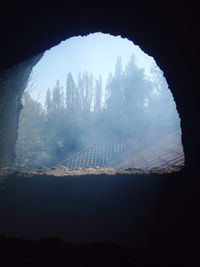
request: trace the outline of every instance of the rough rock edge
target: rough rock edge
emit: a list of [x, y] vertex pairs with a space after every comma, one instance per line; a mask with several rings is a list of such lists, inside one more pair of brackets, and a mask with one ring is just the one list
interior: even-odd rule
[[121, 175], [125, 174], [131, 175], [142, 174], [140, 175], [147, 174], [163, 174], [167, 173], [180, 172], [185, 167], [181, 166], [173, 166], [165, 168], [152, 168], [150, 169], [146, 168], [142, 169], [128, 168], [98, 168], [100, 167], [92, 168], [86, 168], [70, 169], [66, 167], [62, 166], [58, 166], [60, 167], [50, 168], [32, 168], [34, 169], [29, 168], [9, 167], [0, 168], [0, 186], [2, 183], [8, 176], [13, 175], [17, 177], [23, 177], [46, 176], [65, 177], [74, 176], [97, 175]]

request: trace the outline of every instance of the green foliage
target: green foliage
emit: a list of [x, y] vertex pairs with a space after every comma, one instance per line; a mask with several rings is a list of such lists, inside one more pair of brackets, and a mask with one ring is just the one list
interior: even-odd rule
[[145, 100], [148, 94], [148, 90], [152, 90], [152, 85], [150, 81], [145, 80], [144, 71], [136, 66], [134, 57], [131, 57], [129, 62], [126, 66], [124, 72], [122, 69], [121, 57], [117, 59], [115, 70], [115, 75], [111, 77], [108, 85], [109, 96], [107, 100], [107, 116], [106, 116], [112, 125], [112, 131], [107, 131], [112, 135], [118, 135], [121, 137], [134, 137], [141, 133], [141, 128], [144, 127], [145, 121]]
[[17, 145], [17, 164], [26, 167], [51, 166], [60, 162], [89, 144], [103, 138], [146, 138], [150, 136], [155, 136], [159, 132], [169, 132], [175, 130], [179, 126], [179, 120], [173, 98], [161, 73], [155, 66], [152, 70], [152, 80], [146, 78], [144, 70], [137, 67], [134, 56], [133, 55], [128, 63], [123, 70], [121, 58], [117, 58], [115, 69], [115, 73], [109, 75], [105, 91], [103, 88], [102, 76], [94, 80], [93, 76], [86, 72], [79, 74], [77, 85], [71, 73], [67, 75], [66, 89], [61, 86], [59, 81], [56, 82], [55, 86], [52, 90], [48, 89], [46, 95], [45, 107], [31, 98], [30, 94], [26, 91], [23, 97], [23, 108], [20, 118]]
[[180, 127], [179, 120], [174, 100], [161, 71], [155, 66], [152, 69], [152, 76], [151, 80], [146, 77], [143, 69], [137, 67], [134, 56], [133, 55], [123, 71], [122, 67], [121, 58], [117, 59], [114, 76], [110, 76], [107, 87], [108, 96], [106, 104], [107, 108], [105, 117], [107, 121], [105, 124], [108, 135], [112, 136], [140, 138], [147, 138], [147, 136], [156, 136], [157, 132], [168, 133]]
[[17, 153], [17, 164], [23, 166], [30, 166], [34, 165], [34, 166], [46, 164], [49, 160], [49, 155], [47, 150], [45, 146], [45, 129], [44, 127], [46, 122], [46, 118], [45, 113], [40, 103], [33, 100], [28, 92], [25, 92], [23, 98], [23, 105], [24, 107], [21, 113], [19, 124], [18, 137], [16, 149]]

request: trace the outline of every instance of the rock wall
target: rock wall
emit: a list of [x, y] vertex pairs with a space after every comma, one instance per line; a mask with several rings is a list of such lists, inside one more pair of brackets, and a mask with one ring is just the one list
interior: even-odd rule
[[[156, 182], [154, 175], [149, 175], [145, 181], [132, 176], [125, 179], [113, 176], [111, 180], [107, 177], [90, 179], [88, 175], [75, 180], [59, 181], [51, 177], [43, 179], [22, 179], [15, 177], [8, 180], [6, 189], [1, 196], [1, 216], [0, 221], [5, 228], [2, 232], [12, 235], [17, 230], [20, 236], [31, 228], [32, 236], [36, 236], [35, 219], [40, 226], [41, 234], [45, 234], [47, 222], [51, 223], [51, 219], [55, 220], [57, 224], [49, 227], [51, 233], [59, 232], [60, 236], [64, 235], [59, 226], [63, 219], [70, 226], [65, 230], [65, 224], [62, 229], [66, 234], [72, 226], [77, 226], [72, 234], [77, 236], [77, 240], [84, 236], [83, 240], [87, 240], [87, 236], [95, 236], [95, 241], [100, 236], [107, 237], [118, 241], [123, 238], [137, 239], [137, 226], [141, 224], [140, 233], [145, 233], [148, 228], [151, 233], [154, 245], [155, 256], [163, 259], [163, 266], [173, 264], [171, 260], [175, 256], [179, 264], [181, 257], [184, 266], [193, 266], [190, 260], [199, 259], [199, 219], [200, 187], [198, 178], [200, 142], [199, 117], [199, 60], [197, 60], [199, 48], [197, 40], [199, 36], [198, 9], [193, 4], [174, 6], [170, 6], [162, 0], [162, 7], [154, 6], [152, 2], [140, 8], [132, 1], [125, 0], [120, 2], [107, 1], [106, 3], [95, 1], [94, 5], [85, 1], [79, 3], [66, 1], [65, 6], [57, 1], [49, 1], [48, 5], [43, 7], [30, 0], [27, 4], [20, 5], [19, 1], [0, 9], [0, 25], [5, 25], [1, 29], [0, 56], [0, 70], [4, 71], [0, 77], [0, 159], [1, 165], [10, 164], [14, 159], [15, 154], [14, 149], [17, 133], [17, 126], [21, 105], [21, 96], [32, 68], [38, 59], [21, 64], [17, 64], [50, 48], [71, 36], [82, 35], [100, 31], [128, 38], [141, 47], [143, 51], [154, 57], [158, 65], [163, 71], [176, 102], [178, 111], [181, 118], [182, 136], [186, 161], [186, 169], [183, 175], [173, 174], [172, 180], [161, 175], [159, 181], [164, 182], [162, 188], [153, 193]], [[134, 222], [136, 210], [139, 215], [142, 207], [146, 210], [149, 220], [142, 216], [135, 228]], [[150, 215], [148, 207], [151, 203], [156, 212]], [[95, 218], [94, 213], [103, 223], [99, 226]], [[148, 202], [151, 197], [158, 196], [155, 202]], [[188, 255], [188, 264], [182, 259]], [[104, 205], [106, 213], [101, 208], [100, 204]], [[5, 71], [16, 63], [17, 65], [9, 70]], [[74, 203], [73, 209], [69, 203]], [[40, 219], [44, 219], [44, 225]], [[17, 221], [13, 222], [14, 216]], [[54, 199], [58, 201], [55, 205]], [[138, 184], [137, 188], [134, 183]]]
[[18, 124], [20, 112], [23, 106], [21, 101], [22, 95], [26, 86], [30, 75], [32, 70], [32, 67], [38, 62], [42, 55], [40, 55], [35, 57], [18, 64], [15, 66], [5, 71], [0, 74], [0, 115], [1, 113], [0, 120], [0, 156], [0, 166], [8, 166], [14, 163], [15, 157], [15, 146], [17, 138]]

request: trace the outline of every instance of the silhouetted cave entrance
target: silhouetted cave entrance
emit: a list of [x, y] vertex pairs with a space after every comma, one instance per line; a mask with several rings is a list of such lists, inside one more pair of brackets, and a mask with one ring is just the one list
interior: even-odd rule
[[63, 166], [70, 169], [91, 168], [121, 168], [152, 169], [157, 168], [163, 170], [184, 167], [184, 156], [181, 137], [180, 119], [177, 112], [175, 103], [162, 72], [157, 65], [153, 58], [142, 52], [140, 48], [128, 40], [117, 36], [99, 33], [70, 38], [46, 52], [33, 71], [23, 97], [24, 107], [21, 113], [19, 124], [18, 138], [16, 147], [17, 155], [16, 164], [21, 167], [48, 167]]

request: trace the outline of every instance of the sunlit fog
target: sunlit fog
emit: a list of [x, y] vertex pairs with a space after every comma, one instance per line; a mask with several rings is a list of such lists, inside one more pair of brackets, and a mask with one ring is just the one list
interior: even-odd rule
[[181, 138], [180, 120], [173, 97], [163, 74], [152, 57], [146, 54], [137, 46], [127, 39], [107, 34], [96, 33], [85, 36], [81, 36], [70, 38], [45, 52], [38, 64], [34, 67], [22, 99], [23, 107], [20, 118], [17, 144], [16, 148], [17, 156], [16, 165], [23, 167], [48, 167], [63, 166], [67, 168], [107, 167], [144, 169], [177, 167], [184, 166], [184, 157]]

